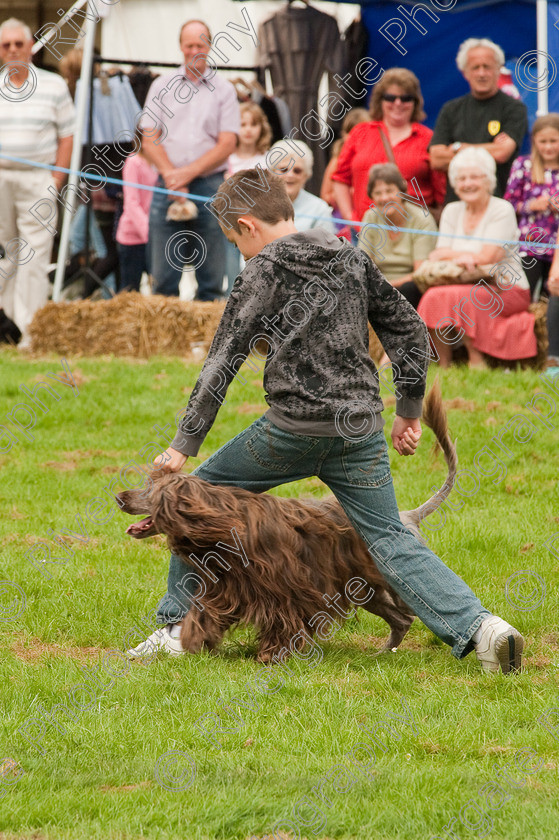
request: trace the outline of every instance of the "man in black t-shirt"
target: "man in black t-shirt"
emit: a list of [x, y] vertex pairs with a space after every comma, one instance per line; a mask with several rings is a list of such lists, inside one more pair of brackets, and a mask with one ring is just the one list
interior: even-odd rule
[[[487, 39], [471, 39], [466, 40], [460, 47], [456, 59], [458, 67], [470, 85], [470, 93], [447, 102], [439, 113], [430, 146], [430, 161], [433, 169], [446, 171], [451, 160], [459, 150], [470, 145], [482, 146], [492, 155], [497, 165], [497, 186], [494, 195], [503, 197], [512, 162], [521, 146], [528, 127], [527, 110], [523, 103], [513, 99], [499, 90], [498, 85], [500, 70], [504, 63], [504, 54], [500, 47]], [[448, 183], [445, 203], [457, 200], [457, 196]]]

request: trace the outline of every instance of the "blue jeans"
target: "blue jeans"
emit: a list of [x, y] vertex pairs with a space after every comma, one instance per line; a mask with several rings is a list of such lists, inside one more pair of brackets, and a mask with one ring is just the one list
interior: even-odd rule
[[[85, 249], [86, 241], [86, 229], [87, 209], [85, 204], [79, 203], [71, 221], [70, 230], [69, 253], [72, 255], [80, 251]], [[102, 258], [106, 257], [107, 251], [103, 237], [94, 213], [93, 208], [91, 208], [89, 218], [89, 240], [90, 248], [95, 251], [97, 257]], [[113, 272], [103, 279], [106, 286], [113, 290], [116, 290], [116, 278]], [[102, 296], [105, 300], [111, 297], [102, 287]]]
[[[195, 268], [198, 287], [196, 300], [207, 301], [223, 298], [222, 290], [225, 271], [225, 249], [226, 239], [219, 226], [217, 220], [202, 202], [196, 202], [198, 217], [188, 222], [166, 221], [166, 214], [170, 204], [169, 197], [164, 193], [155, 192], [151, 204], [149, 222], [150, 267], [155, 282], [153, 293], [177, 297], [184, 265], [191, 265]], [[189, 192], [210, 197], [215, 194], [223, 180], [223, 173], [216, 174], [194, 180], [188, 185]], [[159, 178], [156, 186], [164, 187], [163, 179]]]
[[[390, 469], [387, 446], [383, 431], [375, 432], [363, 441], [350, 441], [340, 437], [316, 437], [285, 432], [262, 417], [223, 446], [192, 473], [213, 484], [242, 487], [254, 492], [263, 492], [276, 486], [316, 475], [331, 489], [357, 531], [364, 540], [384, 577], [427, 627], [452, 648], [452, 653], [459, 659], [474, 649], [470, 639], [481, 622], [489, 613], [465, 583], [426, 546], [422, 545], [400, 522]], [[177, 556], [171, 554], [167, 593], [158, 605], [157, 620], [160, 624], [179, 622], [188, 610], [194, 590], [180, 581], [191, 569]]]

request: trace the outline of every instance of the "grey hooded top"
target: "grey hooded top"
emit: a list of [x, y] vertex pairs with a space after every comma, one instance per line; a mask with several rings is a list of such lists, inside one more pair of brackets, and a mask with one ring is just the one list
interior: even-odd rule
[[[392, 362], [397, 415], [408, 418], [420, 417], [430, 353], [426, 326], [409, 303], [387, 281], [365, 253], [318, 229], [286, 235], [265, 246], [259, 254], [250, 259], [236, 280], [216, 332], [207, 357], [171, 446], [186, 455], [196, 455], [211, 427], [228, 388], [244, 360], [256, 372], [264, 359], [261, 340], [266, 339], [271, 347], [265, 362], [263, 379], [268, 419], [279, 427], [294, 433], [321, 436], [347, 436], [341, 429], [356, 429], [361, 440], [363, 434], [382, 428], [379, 374], [369, 354], [368, 320], [373, 327]], [[237, 380], [247, 381], [238, 373]]]

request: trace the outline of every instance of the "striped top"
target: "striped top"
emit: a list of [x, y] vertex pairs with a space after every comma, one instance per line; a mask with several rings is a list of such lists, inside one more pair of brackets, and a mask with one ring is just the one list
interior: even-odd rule
[[[27, 159], [38, 163], [55, 164], [59, 139], [73, 135], [75, 113], [73, 104], [66, 82], [58, 75], [30, 65], [28, 79], [19, 89], [10, 82], [7, 67], [0, 74], [0, 154]], [[31, 168], [20, 162], [12, 162], [0, 156], [0, 167], [18, 169]]]

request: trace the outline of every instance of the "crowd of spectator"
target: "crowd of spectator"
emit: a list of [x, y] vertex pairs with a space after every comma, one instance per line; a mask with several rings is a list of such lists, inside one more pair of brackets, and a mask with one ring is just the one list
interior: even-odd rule
[[[548, 297], [549, 366], [559, 368], [559, 258], [554, 248], [559, 226], [559, 114], [538, 117], [531, 131], [531, 154], [518, 156], [528, 128], [526, 108], [502, 71], [505, 57], [499, 46], [487, 39], [468, 39], [460, 46], [456, 61], [471, 91], [444, 104], [432, 130], [426, 127], [420, 80], [407, 68], [388, 68], [373, 88], [368, 111], [355, 107], [344, 118], [341, 137], [333, 144], [319, 197], [304, 189], [313, 173], [313, 155], [306, 143], [291, 139], [272, 143], [272, 132], [264, 111], [254, 102], [239, 103], [234, 85], [207, 67], [212, 35], [203, 21], [188, 21], [178, 35], [185, 66], [156, 78], [149, 89], [131, 153], [122, 167], [123, 186], [118, 209], [102, 232], [116, 277], [115, 291], [140, 289], [142, 275], [150, 275], [152, 293], [178, 296], [184, 265], [195, 264], [198, 301], [216, 300], [228, 295], [243, 264], [200, 197], [211, 198], [226, 177], [256, 166], [271, 168], [282, 177], [295, 210], [297, 230], [321, 227], [360, 246], [418, 311], [426, 323], [442, 366], [451, 363], [453, 346], [464, 344], [472, 367], [483, 365], [485, 353], [509, 361], [533, 357], [537, 353], [530, 303]], [[68, 56], [61, 64], [72, 93], [60, 75], [37, 69], [31, 63], [32, 36], [28, 27], [13, 18], [0, 25], [0, 56], [5, 66], [0, 77], [0, 243], [7, 251], [0, 263], [2, 280], [0, 333], [13, 339], [15, 332], [24, 347], [32, 315], [49, 298], [48, 267], [56, 223], [56, 209], [48, 224], [28, 212], [38, 196], [57, 195], [64, 186], [65, 174], [48, 167], [69, 167], [75, 114], [72, 102], [81, 59]], [[413, 274], [432, 261], [447, 262], [485, 278], [481, 281], [436, 284], [423, 293]], [[490, 282], [496, 266], [516, 280], [508, 287]], [[85, 216], [78, 211], [73, 218], [74, 238], [83, 239]], [[33, 82], [31, 95], [14, 97], [14, 90], [24, 92]], [[29, 259], [22, 259], [22, 241], [29, 249]], [[19, 241], [17, 254], [6, 247]]]

